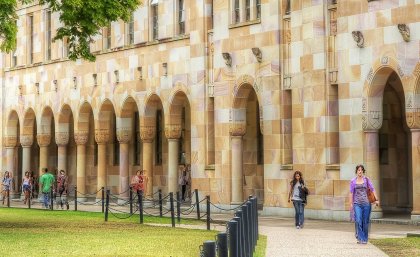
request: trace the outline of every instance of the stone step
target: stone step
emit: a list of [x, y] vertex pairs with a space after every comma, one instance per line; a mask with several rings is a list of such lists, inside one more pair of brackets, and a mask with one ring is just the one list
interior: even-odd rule
[[381, 218], [379, 219], [371, 219], [372, 224], [373, 223], [380, 224], [388, 224], [405, 225], [409, 225], [420, 226], [420, 220], [401, 219], [393, 219], [385, 218]]

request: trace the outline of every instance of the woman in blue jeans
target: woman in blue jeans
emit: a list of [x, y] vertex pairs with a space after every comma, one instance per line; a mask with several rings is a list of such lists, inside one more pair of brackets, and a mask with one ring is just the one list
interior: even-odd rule
[[293, 176], [293, 180], [290, 183], [290, 187], [288, 199], [288, 202], [292, 201], [295, 209], [295, 225], [297, 229], [299, 229], [303, 228], [304, 224], [304, 205], [307, 203], [302, 198], [300, 193], [305, 186], [301, 171], [295, 171]]
[[[350, 185], [350, 207], [354, 212], [354, 217], [356, 233], [357, 243], [360, 244], [366, 244], [368, 241], [368, 232], [370, 219], [371, 207], [367, 194], [368, 188], [374, 193], [376, 199], [378, 199], [375, 190], [371, 181], [368, 177], [365, 176], [365, 169], [363, 165], [356, 165], [356, 177], [351, 180]], [[379, 206], [379, 202], [380, 201], [376, 200], [375, 204]]]

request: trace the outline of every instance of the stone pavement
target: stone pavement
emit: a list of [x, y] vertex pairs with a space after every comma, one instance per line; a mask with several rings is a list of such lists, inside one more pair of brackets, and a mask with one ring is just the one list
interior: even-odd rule
[[[261, 216], [259, 219], [259, 233], [267, 236], [267, 244], [266, 257], [296, 256], [321, 257], [332, 256], [336, 257], [357, 256], [363, 257], [368, 256], [388, 256], [369, 242], [366, 246], [357, 244], [354, 234], [354, 224], [347, 222], [340, 222], [316, 220], [305, 220], [305, 227], [302, 229], [295, 229], [293, 218], [284, 218], [269, 216]], [[370, 239], [386, 238], [405, 237], [407, 233], [420, 233], [420, 226], [391, 224], [383, 224], [373, 223], [371, 226]], [[101, 205], [79, 205], [79, 210], [88, 211], [101, 211]], [[233, 215], [229, 214], [212, 214], [212, 219], [223, 222], [231, 219]], [[219, 224], [212, 224], [211, 228], [216, 230], [225, 231], [227, 227]], [[14, 202], [13, 207], [25, 207], [21, 204]], [[178, 225], [176, 226], [197, 228], [197, 226], [185, 225]], [[40, 208], [39, 204], [35, 204], [34, 208]], [[205, 224], [203, 224], [199, 229], [205, 229]], [[194, 218], [195, 213], [190, 214]], [[71, 204], [70, 209], [74, 208]]]

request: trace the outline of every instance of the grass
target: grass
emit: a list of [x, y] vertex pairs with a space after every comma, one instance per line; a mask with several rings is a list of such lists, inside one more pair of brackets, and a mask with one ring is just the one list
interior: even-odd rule
[[377, 239], [373, 239], [369, 241], [390, 256], [393, 257], [416, 257], [420, 256], [420, 237], [408, 237], [406, 238], [397, 238]]
[[[213, 240], [218, 232], [195, 229], [175, 228], [167, 226], [153, 226], [145, 224], [140, 225], [138, 215], [128, 219], [117, 219], [110, 215], [108, 223], [104, 221], [103, 213], [64, 211], [51, 211], [31, 209], [0, 208], [0, 242], [1, 256], [127, 256], [150, 256], [157, 257], [162, 256], [184, 257], [199, 256], [199, 247], [205, 240]], [[266, 243], [266, 237], [260, 236], [255, 256], [264, 257]], [[167, 218], [160, 218], [145, 216], [144, 223], [170, 224], [171, 220]], [[202, 222], [194, 220], [182, 220], [181, 224], [203, 224]]]

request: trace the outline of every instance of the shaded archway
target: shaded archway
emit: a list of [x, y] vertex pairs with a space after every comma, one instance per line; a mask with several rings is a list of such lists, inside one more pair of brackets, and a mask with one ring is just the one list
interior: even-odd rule
[[[39, 165], [39, 152], [40, 152], [38, 144], [34, 142], [35, 138], [37, 134], [37, 128], [36, 124], [37, 124], [35, 113], [30, 107], [27, 111], [26, 109], [24, 116], [20, 133], [20, 141], [22, 148], [22, 172], [30, 171], [34, 177], [34, 183], [36, 184], [38, 180], [37, 172]], [[38, 189], [39, 188], [35, 187], [34, 197], [38, 196], [37, 195]]]
[[231, 116], [230, 132], [231, 136], [232, 158], [232, 203], [239, 203], [249, 195], [257, 195], [259, 200], [263, 202], [264, 192], [264, 163], [263, 136], [261, 127], [260, 116], [261, 112], [258, 97], [253, 87], [248, 83], [242, 83], [239, 87], [234, 96], [232, 107]]
[[164, 153], [165, 153], [167, 143], [163, 140], [164, 134], [164, 112], [162, 102], [159, 96], [155, 94], [150, 94], [145, 100], [144, 108], [140, 114], [140, 136], [142, 141], [143, 159], [143, 168], [148, 178], [147, 189], [147, 194], [149, 195], [161, 188], [165, 194], [167, 191], [167, 177], [165, 171], [166, 169], [166, 165]]
[[22, 153], [22, 149], [19, 143], [20, 138], [19, 137], [20, 124], [18, 115], [16, 111], [12, 110], [9, 114], [6, 122], [6, 126], [4, 140], [4, 145], [6, 149], [6, 171], [8, 171], [13, 178], [13, 186], [12, 188], [13, 192], [10, 192], [11, 197], [17, 197], [22, 179], [21, 162]]

